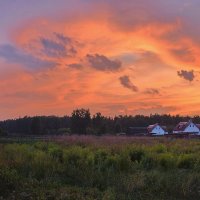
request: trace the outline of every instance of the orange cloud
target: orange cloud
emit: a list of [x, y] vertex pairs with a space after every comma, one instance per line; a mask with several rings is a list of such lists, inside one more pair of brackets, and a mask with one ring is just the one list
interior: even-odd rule
[[[179, 34], [184, 27], [181, 19], [174, 18], [174, 20], [165, 22], [160, 20], [151, 19], [144, 22], [138, 22], [132, 26], [124, 20], [119, 22], [113, 19], [113, 14], [106, 10], [103, 12], [94, 12], [71, 17], [67, 16], [57, 21], [41, 18], [35, 19], [20, 26], [17, 30], [13, 31], [12, 38], [13, 45], [18, 49], [33, 57], [46, 62], [56, 63], [53, 67], [42, 70], [38, 70], [31, 72], [12, 63], [13, 67], [17, 67], [15, 73], [9, 73], [5, 80], [4, 78], [0, 87], [3, 91], [0, 102], [0, 107], [5, 112], [11, 113], [7, 117], [22, 115], [51, 114], [55, 114], [59, 115], [68, 114], [75, 108], [80, 107], [87, 107], [92, 109], [92, 112], [100, 111], [107, 115], [126, 114], [131, 114], [170, 113], [195, 114], [194, 106], [197, 106], [199, 100], [198, 93], [198, 75], [196, 80], [191, 83], [186, 82], [178, 77], [177, 71], [182, 70], [198, 70], [199, 64], [197, 56], [200, 52], [200, 47], [195, 42], [193, 38], [183, 34]], [[125, 81], [124, 87], [119, 81], [120, 77], [129, 77]], [[133, 88], [129, 91], [126, 87]], [[139, 14], [136, 16], [129, 16], [138, 18]]]

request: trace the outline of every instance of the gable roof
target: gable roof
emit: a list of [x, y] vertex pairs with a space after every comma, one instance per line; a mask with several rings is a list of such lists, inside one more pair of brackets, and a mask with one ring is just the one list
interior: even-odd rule
[[184, 131], [190, 123], [191, 122], [179, 122], [174, 129], [174, 131]]
[[159, 124], [157, 122], [156, 124], [150, 125], [147, 127], [148, 132], [152, 132], [154, 128]]
[[153, 131], [153, 130], [157, 125], [162, 128], [166, 133], [167, 131], [167, 127], [165, 126], [160, 126], [157, 122], [156, 124], [150, 125], [147, 127], [147, 129], [149, 133]]
[[196, 125], [200, 130], [200, 124], [196, 124]]

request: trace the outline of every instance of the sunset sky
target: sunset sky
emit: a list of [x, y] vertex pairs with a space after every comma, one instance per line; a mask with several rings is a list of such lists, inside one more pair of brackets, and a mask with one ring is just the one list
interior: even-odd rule
[[0, 119], [39, 115], [70, 115], [74, 108], [89, 108], [92, 113], [100, 111], [104, 115], [110, 116], [130, 114], [142, 114], [147, 115], [157, 113], [161, 114], [165, 113], [187, 115], [195, 115], [200, 114], [200, 37], [199, 10], [200, 0], [27, 0], [0, 0]]

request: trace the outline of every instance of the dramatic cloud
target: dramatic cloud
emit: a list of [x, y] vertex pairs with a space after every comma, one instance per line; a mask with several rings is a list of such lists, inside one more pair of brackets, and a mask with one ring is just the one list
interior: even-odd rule
[[[0, 16], [2, 20], [0, 32], [0, 101], [1, 119], [26, 115], [51, 114], [61, 115], [70, 114], [74, 108], [88, 107], [94, 113], [99, 111], [106, 115], [129, 114], [142, 114], [159, 113], [182, 114], [186, 115], [200, 113], [198, 109], [200, 90], [199, 92], [200, 81], [194, 81], [199, 75], [200, 60], [198, 58], [200, 51], [199, 0], [112, 0], [64, 0], [22, 1], [2, 1]], [[184, 79], [194, 84], [183, 84]], [[177, 66], [190, 66], [185, 70]], [[53, 66], [53, 70], [48, 69]]]
[[28, 68], [35, 69], [44, 68], [48, 68], [55, 67], [56, 63], [54, 62], [49, 61], [41, 59], [32, 55], [27, 53], [21, 49], [19, 49], [9, 44], [4, 44], [6, 45], [0, 45], [0, 57], [7, 61], [6, 62], [14, 64], [19, 64], [24, 66]]
[[126, 76], [123, 76], [119, 78], [120, 82], [124, 87], [129, 89], [135, 92], [139, 91], [138, 90], [138, 89], [131, 81], [129, 77], [130, 76], [124, 75]]
[[83, 67], [82, 64], [78, 63], [74, 63], [66, 65], [71, 68], [77, 69], [81, 69]]
[[111, 60], [108, 58], [106, 56], [97, 54], [93, 55], [88, 54], [87, 57], [88, 60], [91, 66], [97, 70], [102, 71], [109, 71], [113, 72], [119, 70], [122, 66], [122, 65], [121, 61], [117, 60]]
[[42, 52], [46, 55], [50, 57], [65, 57], [74, 56], [77, 52], [75, 48], [71, 39], [63, 35], [58, 33], [54, 33], [56, 37], [55, 40], [47, 38], [40, 38], [40, 42], [42, 46]]
[[182, 70], [177, 72], [178, 76], [179, 76], [185, 79], [186, 80], [190, 81], [191, 83], [193, 81], [195, 77], [194, 72], [193, 70], [190, 71]]
[[146, 95], [147, 94], [154, 95], [159, 95], [160, 93], [158, 89], [153, 88], [149, 88], [145, 90]]

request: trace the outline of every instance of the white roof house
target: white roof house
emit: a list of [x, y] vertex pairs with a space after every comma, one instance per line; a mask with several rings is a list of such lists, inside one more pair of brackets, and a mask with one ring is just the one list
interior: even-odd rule
[[174, 128], [173, 133], [177, 134], [182, 133], [198, 134], [200, 134], [200, 131], [199, 124], [195, 124], [191, 121], [193, 120], [189, 120], [188, 122], [181, 122]]
[[159, 136], [164, 135], [169, 133], [166, 131], [166, 127], [161, 126], [157, 123], [158, 124], [150, 125], [147, 127], [148, 134], [153, 135]]

